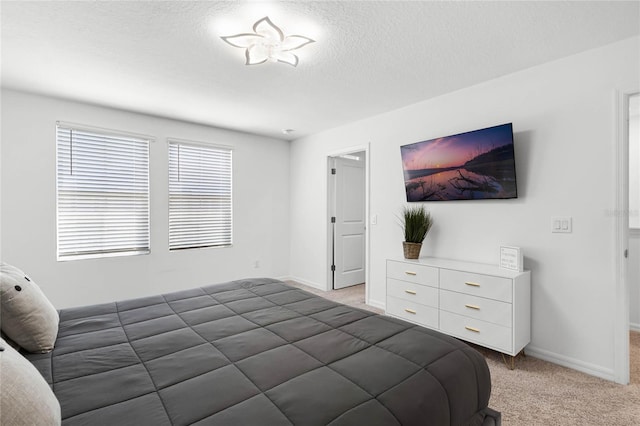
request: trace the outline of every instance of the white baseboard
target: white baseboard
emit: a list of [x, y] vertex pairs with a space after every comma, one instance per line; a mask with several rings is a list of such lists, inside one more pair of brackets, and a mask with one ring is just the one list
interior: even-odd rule
[[278, 277], [279, 280], [284, 281], [291, 280], [299, 283], [322, 291], [326, 291], [325, 287], [319, 284], [305, 280], [301, 278], [292, 276], [287, 276], [285, 277]]
[[640, 332], [640, 324], [636, 323], [630, 323], [629, 326], [630, 330], [633, 331]]
[[372, 306], [372, 307], [380, 309], [384, 311], [386, 310], [386, 306], [384, 302], [381, 302], [376, 300], [370, 299], [368, 305]]
[[615, 376], [614, 371], [600, 366], [562, 355], [539, 348], [533, 347], [529, 345], [525, 349], [526, 356], [531, 356], [537, 358], [585, 373], [594, 376], [602, 378], [611, 381], [615, 381]]

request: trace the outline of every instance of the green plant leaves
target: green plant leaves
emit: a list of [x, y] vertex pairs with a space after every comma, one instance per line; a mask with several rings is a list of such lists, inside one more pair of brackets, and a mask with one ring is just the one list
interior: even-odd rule
[[404, 228], [405, 238], [405, 242], [422, 243], [433, 224], [433, 220], [431, 214], [422, 206], [412, 206], [410, 207], [405, 207], [403, 211], [403, 217], [402, 224]]

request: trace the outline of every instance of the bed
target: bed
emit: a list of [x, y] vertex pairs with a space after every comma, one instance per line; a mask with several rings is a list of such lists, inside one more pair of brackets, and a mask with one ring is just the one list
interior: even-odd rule
[[490, 374], [483, 356], [466, 344], [443, 334], [399, 320], [336, 303], [273, 279], [247, 279], [127, 301], [60, 310], [56, 348], [45, 354], [24, 354], [51, 386], [59, 402], [64, 425], [349, 425], [500, 425], [500, 413], [488, 408], [491, 386]]

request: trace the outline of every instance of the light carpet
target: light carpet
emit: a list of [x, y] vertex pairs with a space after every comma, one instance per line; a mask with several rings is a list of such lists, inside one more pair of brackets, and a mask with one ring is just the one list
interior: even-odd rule
[[[492, 378], [492, 394], [489, 406], [502, 413], [503, 426], [528, 425], [582, 425], [633, 426], [640, 425], [640, 332], [630, 332], [631, 384], [626, 386], [620, 385], [529, 356], [517, 357], [514, 370], [509, 370], [503, 361], [501, 354], [484, 348], [475, 347], [484, 354], [490, 369]], [[324, 297], [345, 304], [379, 313], [383, 312], [364, 303], [364, 284], [339, 290], [326, 292], [290, 281], [288, 283]]]

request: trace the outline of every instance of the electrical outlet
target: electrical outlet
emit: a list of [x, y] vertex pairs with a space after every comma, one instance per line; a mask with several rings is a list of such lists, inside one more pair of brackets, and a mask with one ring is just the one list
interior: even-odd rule
[[572, 217], [564, 216], [557, 216], [552, 218], [552, 233], [572, 233]]

